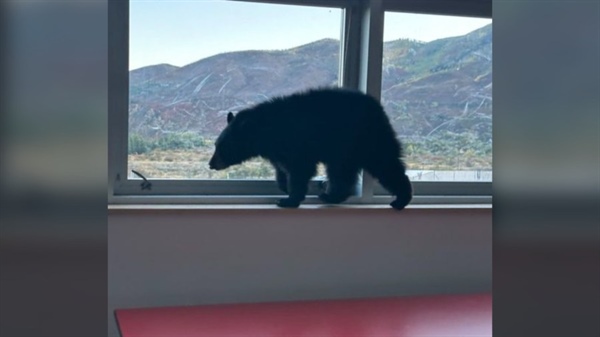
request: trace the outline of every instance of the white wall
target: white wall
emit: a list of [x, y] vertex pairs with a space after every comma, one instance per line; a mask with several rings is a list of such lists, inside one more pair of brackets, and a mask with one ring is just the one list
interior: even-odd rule
[[257, 209], [113, 210], [109, 212], [109, 328], [112, 336], [118, 336], [111, 312], [116, 308], [311, 299], [322, 299], [422, 294], [458, 293], [491, 291], [492, 267], [492, 238], [491, 209], [428, 209], [410, 208], [400, 212], [385, 208], [338, 208], [285, 210], [273, 208]]

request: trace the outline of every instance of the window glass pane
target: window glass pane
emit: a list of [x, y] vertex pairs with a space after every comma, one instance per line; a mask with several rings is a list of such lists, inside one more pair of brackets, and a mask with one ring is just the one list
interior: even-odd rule
[[[274, 173], [270, 165], [258, 159], [218, 172], [208, 170], [208, 160], [214, 149], [214, 140], [225, 126], [227, 111], [238, 111], [274, 96], [287, 94], [312, 87], [338, 84], [339, 52], [339, 39], [341, 28], [341, 9], [237, 2], [233, 1], [134, 1], [130, 2], [129, 144], [128, 167], [140, 172], [149, 178], [174, 179], [273, 179]], [[130, 172], [130, 178], [138, 178]]]
[[409, 169], [409, 175], [413, 181], [492, 181], [492, 19], [485, 19], [387, 12], [385, 18], [382, 87], [381, 99], [396, 131], [405, 145], [405, 156]]

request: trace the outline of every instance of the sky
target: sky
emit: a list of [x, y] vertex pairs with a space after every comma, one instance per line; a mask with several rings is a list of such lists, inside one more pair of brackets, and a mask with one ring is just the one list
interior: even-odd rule
[[[330, 8], [248, 3], [219, 0], [130, 0], [130, 70], [150, 65], [165, 63], [177, 66], [183, 66], [204, 58], [225, 52], [245, 50], [266, 50], [287, 49], [325, 38], [340, 39], [342, 10], [338, 8]], [[471, 31], [491, 23], [491, 19], [461, 18], [416, 14], [394, 13], [386, 13], [384, 31], [384, 40], [388, 41], [400, 38], [409, 38], [427, 42], [440, 38], [463, 35]]]

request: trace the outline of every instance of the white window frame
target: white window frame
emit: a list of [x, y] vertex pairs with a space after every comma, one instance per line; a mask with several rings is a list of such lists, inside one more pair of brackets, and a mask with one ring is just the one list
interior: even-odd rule
[[[129, 71], [128, 67], [129, 49], [129, 1], [109, 1], [109, 169], [108, 199], [110, 204], [272, 204], [283, 195], [273, 180], [199, 180], [151, 179], [152, 189], [141, 189], [142, 179], [127, 179], [129, 92]], [[230, 0], [238, 1], [310, 6], [335, 7], [342, 9], [342, 26], [340, 42], [340, 86], [358, 89], [379, 99], [381, 90], [384, 15], [386, 11], [491, 18], [491, 0], [448, 0], [443, 2], [427, 0]], [[426, 182], [414, 181], [414, 195], [412, 204], [491, 204], [492, 182]], [[360, 189], [344, 204], [388, 204], [393, 198], [369, 175], [365, 172], [360, 179]], [[317, 196], [320, 186], [318, 181], [311, 181], [304, 204], [320, 204]]]

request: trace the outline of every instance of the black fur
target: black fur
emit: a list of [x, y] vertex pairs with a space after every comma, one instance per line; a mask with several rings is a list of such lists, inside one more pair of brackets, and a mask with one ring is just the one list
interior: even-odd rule
[[412, 200], [412, 186], [405, 172], [406, 168], [402, 159], [402, 147], [380, 103], [373, 98], [360, 92], [343, 89], [332, 88], [328, 89], [316, 89], [283, 97], [276, 98], [241, 111], [236, 115], [228, 114], [228, 124], [216, 141], [216, 150], [209, 163], [211, 169], [220, 170], [258, 156], [265, 158], [275, 167], [278, 186], [290, 196], [277, 202], [280, 207], [298, 207], [305, 198], [309, 181], [315, 175], [317, 165], [320, 161], [326, 166], [328, 181], [325, 191], [318, 196], [326, 203], [340, 203], [346, 200], [351, 194], [360, 170], [365, 169], [397, 198], [389, 205], [400, 211]]

